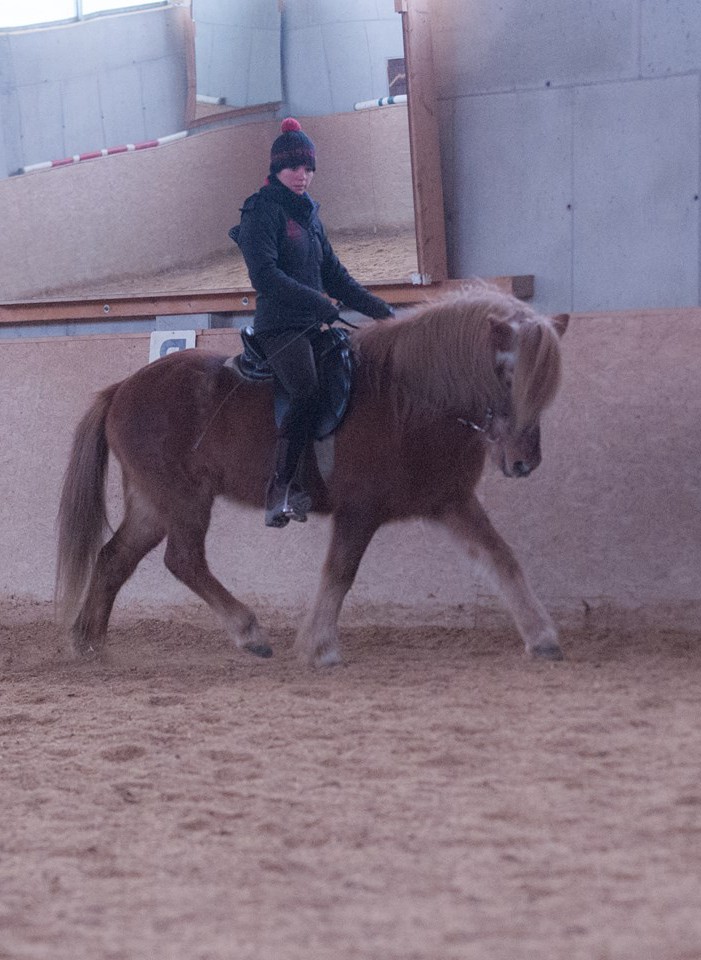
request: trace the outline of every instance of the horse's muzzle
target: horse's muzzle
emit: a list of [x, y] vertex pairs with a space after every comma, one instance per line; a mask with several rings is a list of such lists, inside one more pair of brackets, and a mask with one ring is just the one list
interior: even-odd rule
[[496, 421], [492, 446], [493, 458], [506, 477], [523, 478], [528, 476], [541, 464], [540, 429], [537, 423], [519, 431], [513, 431], [508, 421]]
[[504, 476], [511, 478], [524, 478], [529, 476], [540, 464], [542, 459], [539, 452], [528, 456], [515, 456], [511, 455], [507, 446], [500, 445], [493, 452], [493, 458], [496, 464], [502, 472]]
[[522, 460], [518, 460], [512, 466], [512, 476], [517, 477], [526, 477], [531, 473], [534, 468], [527, 462]]

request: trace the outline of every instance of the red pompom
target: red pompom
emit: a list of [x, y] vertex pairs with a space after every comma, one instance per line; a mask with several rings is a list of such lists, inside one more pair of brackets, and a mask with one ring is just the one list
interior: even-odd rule
[[286, 132], [299, 131], [302, 129], [300, 123], [296, 119], [292, 117], [288, 117], [282, 121], [281, 125], [281, 129], [284, 134]]

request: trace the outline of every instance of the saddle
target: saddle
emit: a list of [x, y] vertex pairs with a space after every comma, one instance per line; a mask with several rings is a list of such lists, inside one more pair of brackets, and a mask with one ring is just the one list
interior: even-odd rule
[[[315, 425], [314, 438], [319, 441], [330, 435], [340, 424], [346, 412], [350, 397], [353, 372], [353, 357], [348, 333], [338, 328], [330, 327], [317, 332], [311, 341], [314, 352], [321, 396], [319, 406], [320, 412]], [[262, 348], [251, 327], [247, 326], [240, 331], [243, 348], [242, 353], [228, 361], [245, 379], [255, 382], [269, 382], [273, 380], [272, 370], [266, 359]], [[288, 410], [288, 400], [285, 392], [276, 385], [274, 401], [276, 427], [280, 426]]]

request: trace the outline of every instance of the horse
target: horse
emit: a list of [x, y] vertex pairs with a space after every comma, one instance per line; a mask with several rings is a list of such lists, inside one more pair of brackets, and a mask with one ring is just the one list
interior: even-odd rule
[[[550, 660], [563, 658], [554, 623], [532, 590], [511, 548], [496, 531], [474, 493], [488, 454], [507, 477], [525, 478], [540, 464], [540, 415], [554, 398], [561, 378], [560, 340], [570, 315], [545, 316], [513, 297], [487, 285], [476, 284], [457, 293], [405, 309], [393, 318], [359, 327], [350, 334], [355, 373], [348, 411], [335, 433], [332, 471], [322, 479], [311, 444], [305, 453], [304, 468], [313, 511], [331, 516], [330, 542], [314, 600], [297, 633], [294, 648], [299, 660], [312, 666], [341, 664], [338, 623], [340, 611], [365, 551], [378, 528], [391, 521], [422, 517], [442, 524], [489, 573], [531, 656]], [[272, 386], [246, 380], [224, 356], [202, 349], [189, 349], [163, 357], [100, 392], [76, 428], [59, 505], [55, 602], [59, 619], [71, 633], [75, 655], [103, 655], [110, 613], [118, 593], [145, 555], [165, 539], [164, 566], [215, 611], [233, 644], [263, 658], [272, 655], [270, 644], [252, 609], [234, 597], [211, 573], [205, 555], [205, 541], [216, 496], [262, 509], [266, 482], [272, 469], [275, 434]], [[121, 466], [124, 508], [120, 525], [106, 542], [105, 488], [110, 451]]]

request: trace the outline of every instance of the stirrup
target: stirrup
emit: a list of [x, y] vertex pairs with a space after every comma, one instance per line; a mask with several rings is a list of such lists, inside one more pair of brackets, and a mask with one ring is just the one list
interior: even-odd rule
[[312, 504], [312, 498], [301, 488], [297, 482], [293, 479], [287, 487], [284, 512], [291, 519], [301, 522], [306, 522], [308, 512], [311, 508]]
[[307, 513], [311, 508], [312, 503], [311, 498], [293, 479], [286, 486], [283, 491], [278, 487], [279, 493], [283, 493], [282, 498], [276, 497], [274, 507], [266, 506], [265, 515], [265, 526], [282, 529], [291, 520], [302, 522], [307, 522]]

